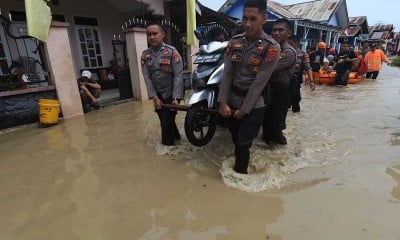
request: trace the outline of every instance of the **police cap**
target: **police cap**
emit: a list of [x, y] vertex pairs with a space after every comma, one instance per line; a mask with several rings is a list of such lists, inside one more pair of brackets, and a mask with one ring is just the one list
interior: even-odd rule
[[244, 8], [249, 7], [251, 7], [258, 8], [260, 12], [265, 12], [267, 7], [267, 1], [265, 0], [246, 0], [244, 4]]

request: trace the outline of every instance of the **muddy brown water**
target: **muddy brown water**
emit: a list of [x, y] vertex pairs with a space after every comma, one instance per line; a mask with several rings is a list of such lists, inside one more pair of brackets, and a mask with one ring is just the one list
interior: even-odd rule
[[[218, 240], [226, 239], [400, 239], [400, 69], [385, 66], [377, 81], [368, 80], [348, 88], [320, 86], [312, 93], [304, 86], [301, 114], [289, 113], [286, 134], [289, 144], [285, 146], [266, 146], [258, 138], [253, 145], [249, 176], [244, 177], [231, 171], [233, 158], [232, 145], [227, 129], [219, 128], [213, 141], [205, 147], [198, 148], [191, 145], [184, 139], [175, 147], [160, 146], [159, 123], [150, 102], [133, 102], [112, 106], [73, 119], [61, 120], [57, 126], [39, 129], [36, 124], [0, 133], [0, 240], [33, 239], [89, 239], [97, 240], [106, 239], [180, 239]], [[177, 122], [183, 136], [184, 113], [179, 113]]]

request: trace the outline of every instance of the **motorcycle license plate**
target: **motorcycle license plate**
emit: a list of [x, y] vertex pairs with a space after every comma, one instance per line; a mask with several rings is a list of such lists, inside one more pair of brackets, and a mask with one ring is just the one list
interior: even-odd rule
[[195, 64], [204, 63], [210, 63], [217, 62], [221, 55], [221, 53], [217, 54], [205, 55], [201, 55], [197, 56], [195, 60], [194, 61]]

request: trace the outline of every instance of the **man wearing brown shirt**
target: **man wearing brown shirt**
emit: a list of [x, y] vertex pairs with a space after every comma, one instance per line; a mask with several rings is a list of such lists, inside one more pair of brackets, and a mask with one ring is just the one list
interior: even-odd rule
[[292, 31], [291, 23], [286, 19], [279, 19], [273, 24], [272, 33], [272, 37], [280, 44], [281, 50], [280, 58], [270, 80], [271, 100], [265, 112], [263, 127], [263, 139], [268, 145], [272, 141], [276, 143], [284, 145], [287, 144], [286, 138], [281, 131], [286, 128], [286, 118], [288, 109], [290, 106], [290, 92], [289, 88], [291, 79], [294, 74], [294, 67], [296, 60], [296, 50], [286, 42], [288, 38], [291, 35]]
[[162, 104], [167, 104], [178, 105], [180, 99], [183, 99], [183, 83], [182, 76], [183, 66], [182, 59], [176, 48], [163, 42], [165, 34], [162, 26], [156, 23], [153, 23], [148, 25], [146, 29], [149, 48], [143, 51], [141, 59], [143, 77], [145, 81], [149, 98], [153, 100], [156, 111], [160, 120], [162, 144], [170, 146], [175, 144], [175, 140], [181, 139], [175, 122], [176, 112], [168, 109], [162, 108]]
[[224, 76], [221, 83], [218, 101], [220, 103], [219, 110], [220, 115], [226, 118], [230, 118], [230, 130], [235, 148], [235, 163], [234, 170], [239, 173], [247, 174], [247, 169], [250, 157], [250, 149], [253, 139], [257, 136], [263, 119], [265, 103], [262, 94], [276, 65], [279, 58], [280, 50], [279, 44], [271, 37], [263, 31], [262, 26], [265, 22], [267, 18], [265, 13], [266, 9], [266, 1], [254, 0], [247, 0], [244, 5], [242, 22], [245, 32], [232, 38], [229, 43], [228, 49], [225, 56], [225, 61]]

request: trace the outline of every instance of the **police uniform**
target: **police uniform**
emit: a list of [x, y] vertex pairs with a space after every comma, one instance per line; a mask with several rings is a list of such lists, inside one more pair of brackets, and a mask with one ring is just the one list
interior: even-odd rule
[[[183, 80], [182, 76], [183, 66], [182, 58], [176, 49], [172, 46], [163, 43], [159, 49], [149, 48], [143, 51], [141, 58], [142, 71], [147, 88], [149, 98], [152, 98], [156, 96], [165, 104], [171, 104], [174, 99], [178, 100], [183, 98]], [[162, 144], [167, 145], [174, 145], [176, 139], [181, 139], [175, 122], [176, 111], [171, 111], [163, 108], [161, 109], [155, 109], [160, 119], [162, 136]]]
[[219, 90], [218, 103], [227, 103], [233, 110], [238, 109], [246, 113], [245, 117], [239, 120], [235, 118], [230, 118], [230, 130], [235, 148], [235, 171], [241, 173], [247, 173], [247, 169], [250, 156], [249, 150], [252, 144], [253, 139], [257, 136], [262, 122], [264, 111], [264, 99], [262, 95], [264, 89], [267, 84], [279, 58], [280, 50], [279, 44], [270, 36], [263, 32], [255, 42], [249, 42], [244, 33], [233, 37], [230, 41], [225, 56], [224, 75]]
[[308, 72], [311, 69], [309, 57], [307, 53], [303, 52], [299, 49], [297, 49], [297, 55], [295, 64], [294, 69], [294, 75], [292, 80], [290, 84], [291, 84], [290, 88], [291, 94], [290, 92], [291, 98], [290, 97], [292, 109], [295, 112], [300, 110], [300, 106], [299, 104], [301, 100], [301, 93], [300, 89], [303, 82], [303, 72], [306, 71]]
[[271, 140], [281, 144], [286, 144], [286, 140], [281, 131], [286, 128], [286, 117], [288, 109], [290, 105], [290, 89], [289, 91], [290, 82], [293, 76], [294, 71], [293, 67], [296, 61], [296, 50], [286, 42], [282, 42], [281, 45], [281, 52], [279, 61], [270, 79], [270, 87], [271, 101], [267, 107], [265, 112], [263, 124], [263, 135], [264, 141], [268, 142]]

